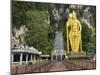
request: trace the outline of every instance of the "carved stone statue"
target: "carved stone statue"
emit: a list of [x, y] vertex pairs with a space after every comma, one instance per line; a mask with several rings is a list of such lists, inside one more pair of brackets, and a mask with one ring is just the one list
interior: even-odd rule
[[81, 24], [79, 20], [77, 19], [75, 11], [73, 11], [73, 12], [69, 14], [69, 18], [66, 24], [67, 36], [67, 52], [69, 53], [70, 52], [69, 47], [69, 43], [71, 47], [71, 51], [75, 53], [80, 52], [78, 51], [82, 52], [82, 47], [81, 34]]

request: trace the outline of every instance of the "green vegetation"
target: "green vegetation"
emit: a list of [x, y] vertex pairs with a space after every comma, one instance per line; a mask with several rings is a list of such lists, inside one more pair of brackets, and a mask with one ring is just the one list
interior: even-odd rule
[[84, 51], [89, 52], [93, 52], [94, 51], [95, 53], [96, 49], [95, 51], [96, 47], [96, 37], [95, 33], [97, 33], [93, 30], [92, 30], [88, 27], [87, 26], [85, 23], [82, 23], [82, 40], [85, 40], [83, 41], [82, 41], [82, 45], [84, 46], [82, 46]]
[[[26, 13], [29, 18], [30, 18], [29, 23], [27, 26], [29, 30], [28, 30], [26, 38], [26, 41], [29, 46], [34, 46], [36, 49], [41, 50], [42, 50], [43, 53], [46, 54], [50, 53], [52, 49], [52, 40], [51, 42], [50, 38], [48, 38], [48, 32], [50, 32], [51, 31], [50, 26], [47, 21], [48, 13], [47, 11], [39, 11], [35, 10], [33, 11], [29, 11]], [[48, 41], [49, 39], [50, 41]]]

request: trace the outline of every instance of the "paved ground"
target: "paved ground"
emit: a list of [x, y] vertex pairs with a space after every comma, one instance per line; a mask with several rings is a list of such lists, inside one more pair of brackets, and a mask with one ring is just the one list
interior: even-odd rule
[[49, 70], [49, 72], [54, 71], [63, 71], [67, 70], [65, 65], [64, 65], [62, 61], [58, 61], [54, 63]]

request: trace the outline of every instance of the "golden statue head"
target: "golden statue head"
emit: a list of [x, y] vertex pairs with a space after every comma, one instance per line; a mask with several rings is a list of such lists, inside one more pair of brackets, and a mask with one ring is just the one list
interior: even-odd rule
[[74, 19], [78, 18], [76, 17], [76, 13], [73, 9], [72, 16], [72, 18]]

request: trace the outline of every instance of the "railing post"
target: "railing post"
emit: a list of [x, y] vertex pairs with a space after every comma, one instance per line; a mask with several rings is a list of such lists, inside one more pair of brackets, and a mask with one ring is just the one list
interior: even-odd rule
[[17, 71], [18, 67], [16, 65], [16, 70], [15, 74], [17, 74]]
[[27, 71], [27, 64], [25, 67], [25, 74]]
[[20, 57], [20, 65], [22, 65], [23, 54], [21, 52]]

